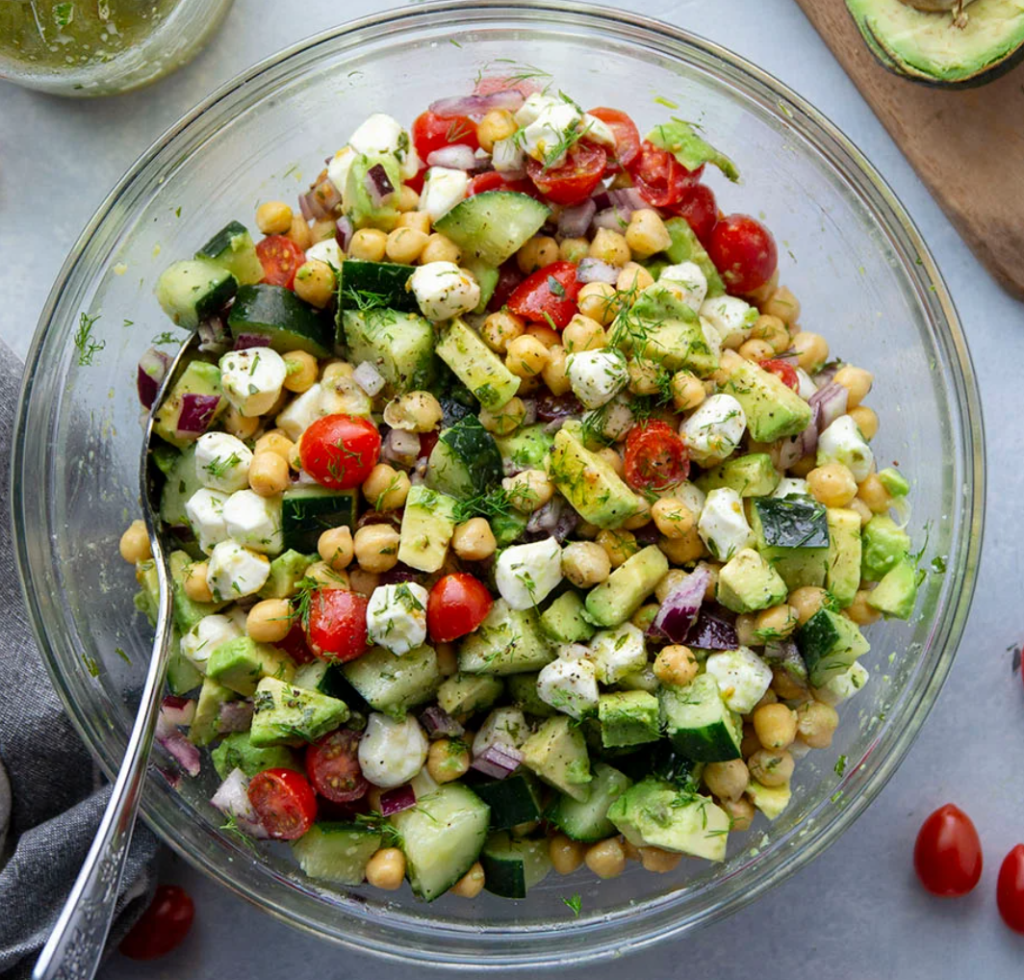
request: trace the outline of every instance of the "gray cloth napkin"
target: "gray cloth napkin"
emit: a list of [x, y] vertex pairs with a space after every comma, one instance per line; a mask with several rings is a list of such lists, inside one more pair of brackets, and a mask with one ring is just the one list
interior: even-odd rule
[[[85, 858], [110, 794], [66, 715], [50, 683], [32, 638], [14, 565], [10, 513], [8, 467], [13, 421], [22, 370], [18, 358], [0, 341], [0, 517], [0, 609], [6, 615], [0, 637], [0, 911], [0, 978], [29, 978], [38, 953], [46, 939]], [[149, 829], [140, 823], [136, 827], [108, 949], [113, 949], [150, 902], [155, 884], [154, 864], [159, 844]]]

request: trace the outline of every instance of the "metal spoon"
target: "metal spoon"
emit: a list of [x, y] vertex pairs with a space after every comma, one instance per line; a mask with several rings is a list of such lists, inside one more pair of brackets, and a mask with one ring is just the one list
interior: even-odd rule
[[158, 484], [151, 471], [150, 453], [155, 417], [175, 379], [186, 353], [193, 352], [198, 345], [198, 334], [194, 334], [170, 364], [146, 420], [140, 471], [141, 501], [158, 579], [159, 593], [158, 612], [152, 657], [131, 735], [107, 807], [90, 850], [58, 920], [33, 970], [33, 980], [92, 980], [98, 969], [120, 892], [120, 883], [135, 823], [157, 721], [170, 649], [171, 625], [171, 577], [159, 536], [158, 503], [155, 499]]

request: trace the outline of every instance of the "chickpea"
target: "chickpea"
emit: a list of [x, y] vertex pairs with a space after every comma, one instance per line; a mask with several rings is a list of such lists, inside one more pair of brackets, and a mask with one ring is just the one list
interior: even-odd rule
[[364, 497], [377, 511], [385, 512], [403, 508], [411, 486], [410, 478], [405, 472], [396, 470], [387, 464], [379, 463], [373, 468], [361, 487]]
[[449, 890], [451, 894], [468, 899], [476, 898], [483, 889], [485, 882], [485, 874], [481, 863], [477, 861], [472, 866], [468, 872]]
[[625, 520], [622, 525], [623, 529], [630, 531], [635, 530], [650, 524], [652, 520], [652, 516], [650, 504], [646, 497], [637, 496], [637, 509], [634, 514]]
[[304, 218], [300, 215], [293, 215], [289, 229], [286, 233], [287, 237], [303, 251], [305, 251], [312, 245], [312, 240], [309, 226]]
[[432, 222], [430, 214], [424, 211], [415, 210], [399, 214], [396, 224], [396, 227], [410, 228], [429, 236]]
[[629, 293], [635, 295], [654, 284], [654, 279], [650, 272], [642, 266], [634, 262], [629, 262], [623, 268], [616, 280], [616, 290], [620, 293]]
[[855, 511], [860, 516], [861, 522], [862, 529], [874, 515], [872, 511], [861, 498], [856, 498], [848, 505], [848, 509]]
[[248, 417], [242, 416], [236, 407], [230, 404], [221, 419], [225, 431], [244, 441], [251, 438], [259, 428], [260, 422], [260, 416], [254, 416]]
[[329, 590], [350, 590], [350, 580], [345, 571], [335, 571], [326, 561], [316, 561], [309, 565], [304, 574], [304, 578], [314, 581], [318, 588]]
[[559, 875], [567, 875], [573, 873], [582, 865], [584, 858], [584, 845], [577, 841], [572, 840], [563, 834], [557, 834], [549, 839], [548, 846], [548, 853], [554, 869]]
[[843, 610], [844, 615], [859, 626], [867, 626], [877, 621], [881, 616], [880, 612], [868, 604], [869, 590], [857, 590], [857, 592], [852, 603]]
[[353, 234], [348, 251], [351, 258], [377, 262], [383, 261], [386, 255], [387, 243], [387, 233], [379, 229], [373, 228], [364, 228], [358, 230]]
[[768, 749], [777, 750], [787, 748], [796, 739], [796, 719], [792, 710], [779, 702], [760, 706], [753, 712], [753, 725], [761, 745]]
[[131, 523], [121, 536], [119, 544], [120, 555], [126, 561], [132, 564], [152, 558], [152, 552], [148, 533], [144, 521], [137, 519]]
[[293, 217], [292, 209], [286, 203], [279, 201], [270, 201], [260, 204], [256, 211], [256, 223], [261, 233], [265, 235], [284, 234], [291, 229]]
[[420, 201], [420, 195], [410, 186], [404, 184], [401, 188], [394, 204], [395, 209], [402, 214], [406, 213], [415, 212], [418, 208]]
[[428, 235], [424, 232], [417, 229], [406, 227], [396, 227], [387, 236], [385, 250], [386, 256], [390, 261], [403, 264], [413, 264], [418, 260], [424, 249], [428, 240]]
[[618, 311], [618, 305], [615, 300], [617, 295], [615, 288], [609, 283], [595, 282], [584, 285], [578, 294], [577, 303], [581, 315], [588, 317], [603, 325], [609, 325], [615, 318]]
[[463, 559], [473, 561], [483, 560], [491, 556], [496, 549], [496, 540], [489, 523], [485, 518], [477, 517], [456, 526], [452, 540], [452, 546], [457, 556]]
[[642, 865], [646, 871], [657, 873], [668, 873], [676, 869], [683, 856], [680, 852], [670, 851], [655, 847], [646, 846], [639, 848]]
[[587, 850], [585, 856], [585, 862], [587, 866], [594, 874], [603, 879], [610, 879], [618, 876], [625, 870], [626, 860], [624, 851], [618, 839], [613, 837], [592, 845]]
[[194, 562], [188, 567], [183, 584], [183, 588], [188, 598], [195, 602], [213, 602], [213, 596], [207, 580], [208, 568], [208, 561]]
[[419, 259], [420, 263], [424, 265], [434, 262], [445, 261], [457, 264], [461, 261], [461, 251], [458, 246], [443, 234], [435, 232], [430, 234]]
[[806, 477], [813, 497], [828, 507], [847, 507], [857, 494], [857, 483], [848, 467], [840, 463], [829, 463], [812, 470]]
[[745, 797], [735, 801], [725, 800], [721, 801], [721, 806], [730, 818], [730, 830], [737, 832], [744, 832], [750, 829], [756, 813], [755, 806]]
[[829, 346], [826, 340], [819, 334], [801, 331], [793, 337], [792, 346], [796, 353], [799, 367], [810, 373], [814, 373], [828, 360], [829, 352]]
[[500, 140], [507, 139], [515, 134], [517, 127], [512, 113], [505, 109], [493, 109], [486, 113], [477, 126], [477, 138], [481, 149], [488, 153], [492, 153], [494, 144]]
[[772, 294], [762, 308], [761, 313], [777, 317], [788, 327], [795, 325], [799, 317], [801, 306], [789, 287], [779, 287]]
[[283, 356], [287, 371], [283, 387], [288, 391], [295, 393], [303, 393], [315, 384], [319, 375], [319, 366], [316, 358], [304, 351], [291, 351]]
[[648, 603], [640, 607], [630, 618], [630, 622], [639, 629], [644, 632], [650, 627], [660, 610], [660, 606], [656, 603]]
[[869, 407], [859, 404], [847, 412], [854, 420], [861, 434], [865, 440], [870, 442], [877, 433], [879, 426], [879, 422], [877, 414]]
[[608, 552], [598, 543], [587, 541], [570, 542], [563, 550], [561, 564], [563, 573], [570, 582], [579, 588], [586, 588], [599, 584], [608, 578], [611, 570], [611, 562]]
[[578, 264], [584, 258], [588, 255], [590, 242], [585, 238], [569, 238], [564, 240], [560, 243], [559, 250], [559, 255], [560, 259]]
[[532, 378], [540, 374], [548, 361], [548, 350], [540, 340], [533, 336], [523, 335], [513, 340], [508, 343], [505, 365], [510, 372], [520, 378]]
[[561, 334], [547, 325], [533, 324], [526, 328], [527, 335], [540, 341], [549, 352], [552, 348], [561, 344]]
[[672, 240], [663, 220], [656, 210], [646, 208], [633, 210], [624, 238], [631, 252], [641, 258], [646, 258], [669, 247]]
[[743, 734], [740, 748], [741, 756], [745, 759], [747, 759], [762, 748], [752, 725], [746, 723], [743, 728]]
[[661, 534], [670, 539], [679, 539], [684, 537], [695, 527], [696, 519], [692, 511], [679, 499], [671, 497], [664, 497], [654, 503], [651, 509], [654, 522]]
[[746, 299], [751, 303], [761, 308], [765, 305], [778, 287], [779, 275], [777, 268], [772, 274], [768, 281], [746, 295]]
[[555, 489], [546, 472], [540, 469], [529, 469], [504, 479], [502, 485], [509, 495], [511, 504], [514, 508], [522, 513], [532, 513], [545, 505], [552, 499]]
[[858, 486], [857, 497], [875, 514], [882, 514], [889, 510], [894, 500], [876, 473], [872, 473]]
[[770, 687], [762, 696], [755, 706], [751, 714], [751, 715], [763, 706], [776, 704], [779, 700], [777, 694]]
[[816, 466], [815, 456], [812, 454], [799, 459], [796, 463], [789, 467], [788, 475], [795, 477], [805, 478]]
[[290, 631], [294, 622], [290, 603], [284, 599], [268, 599], [259, 602], [250, 608], [246, 620], [246, 632], [255, 642], [277, 643], [284, 639]]
[[805, 699], [810, 695], [807, 685], [799, 680], [790, 672], [783, 667], [774, 667], [773, 672], [772, 688], [780, 699], [788, 701], [800, 701]]
[[621, 844], [626, 859], [632, 861], [641, 861], [642, 856], [639, 849], [624, 837], [621, 840]]
[[345, 526], [328, 529], [321, 533], [316, 546], [321, 559], [330, 566], [332, 570], [340, 572], [347, 568], [352, 562], [354, 555], [354, 545], [350, 528]]
[[627, 368], [630, 380], [629, 389], [632, 393], [643, 396], [656, 394], [662, 391], [663, 381], [669, 380], [667, 371], [654, 361], [638, 357], [628, 360]]
[[724, 800], [735, 800], [740, 798], [746, 790], [749, 783], [750, 775], [746, 764], [741, 758], [727, 761], [710, 763], [706, 765], [703, 774], [703, 782], [712, 794]]
[[618, 530], [602, 529], [596, 537], [596, 543], [603, 548], [608, 556], [612, 568], [617, 568], [639, 550], [635, 535], [625, 530]]
[[440, 784], [452, 781], [461, 777], [469, 770], [471, 760], [469, 751], [465, 743], [452, 741], [447, 739], [440, 739], [430, 744], [427, 762], [427, 771], [434, 781]]
[[695, 526], [690, 531], [678, 538], [663, 537], [658, 541], [658, 546], [670, 561], [677, 565], [684, 565], [698, 560], [705, 555], [705, 546], [697, 531]]
[[496, 435], [508, 435], [515, 431], [524, 421], [526, 413], [526, 409], [522, 399], [516, 396], [500, 408], [494, 409], [482, 408], [479, 416], [481, 423], [486, 430]]
[[253, 450], [254, 456], [269, 452], [279, 455], [287, 462], [295, 445], [280, 429], [272, 429], [262, 435], [256, 442]]
[[458, 672], [458, 659], [453, 644], [449, 643], [437, 643], [435, 646], [435, 653], [439, 672], [443, 678], [452, 676]]
[[744, 613], [737, 617], [735, 624], [735, 628], [741, 645], [748, 646], [754, 646], [761, 642], [761, 638], [757, 634], [757, 614], [751, 613]]
[[333, 296], [336, 284], [335, 275], [330, 265], [323, 261], [314, 259], [307, 261], [300, 266], [295, 275], [294, 290], [297, 296], [314, 306], [321, 309], [326, 307], [330, 302]]
[[658, 654], [653, 665], [653, 672], [663, 683], [676, 686], [685, 686], [693, 681], [698, 672], [698, 662], [689, 647], [682, 645], [670, 645], [663, 648]]
[[379, 849], [370, 859], [366, 866], [365, 873], [367, 881], [371, 886], [385, 890], [395, 890], [400, 887], [405, 876], [406, 868], [406, 858], [401, 849], [393, 847]]
[[748, 761], [749, 770], [752, 778], [766, 787], [776, 787], [788, 784], [794, 771], [794, 761], [792, 755], [786, 750], [774, 750], [762, 749], [752, 755]]
[[389, 403], [384, 412], [385, 421], [392, 426], [417, 433], [433, 432], [439, 426], [443, 418], [443, 411], [437, 397], [426, 391], [412, 391], [400, 396]]
[[541, 373], [541, 377], [551, 393], [556, 396], [567, 394], [571, 389], [571, 383], [567, 374], [567, 357], [565, 349], [559, 344], [548, 349], [548, 358]]
[[[758, 317], [750, 331], [750, 339], [765, 341], [774, 353], [782, 353], [789, 349], [791, 342], [790, 334], [785, 324], [778, 316], [762, 315]], [[742, 357], [742, 345], [740, 351]]]
[[357, 567], [353, 567], [348, 573], [351, 591], [369, 597], [379, 585], [380, 576], [376, 573]]
[[288, 463], [284, 457], [275, 452], [263, 452], [254, 456], [250, 464], [248, 472], [248, 480], [250, 488], [262, 497], [272, 497], [281, 493], [290, 486], [291, 478]]
[[562, 342], [567, 353], [598, 349], [606, 346], [607, 340], [605, 331], [598, 321], [582, 314], [576, 314], [562, 331]]
[[499, 311], [489, 315], [484, 322], [481, 331], [481, 335], [486, 344], [497, 353], [506, 353], [509, 342], [523, 335], [525, 330], [525, 323], [521, 318], [505, 311]]
[[790, 593], [788, 599], [788, 604], [796, 610], [796, 614], [800, 625], [804, 624], [816, 613], [821, 609], [826, 597], [826, 591], [820, 587], [812, 586], [803, 586]]
[[870, 391], [873, 383], [873, 376], [871, 372], [849, 365], [844, 365], [836, 373], [832, 381], [846, 388], [848, 393], [847, 402], [848, 409], [855, 408], [860, 405], [863, 400]]
[[833, 735], [838, 725], [838, 714], [834, 708], [822, 702], [812, 700], [800, 705], [797, 710], [797, 730], [802, 741], [812, 748], [828, 748], [831, 744]]
[[707, 392], [701, 379], [691, 372], [683, 370], [675, 373], [671, 381], [671, 392], [674, 407], [681, 412], [689, 411], [698, 407], [707, 398]]
[[314, 221], [309, 230], [311, 244], [314, 244], [336, 238], [336, 224], [334, 219], [329, 218]]
[[553, 237], [538, 235], [528, 240], [519, 250], [516, 255], [517, 263], [520, 270], [524, 275], [528, 275], [557, 261], [559, 257], [559, 245]]
[[790, 636], [799, 624], [797, 610], [788, 604], [784, 603], [761, 611], [756, 615], [755, 632], [763, 639], [781, 639]]
[[354, 554], [359, 565], [363, 570], [379, 574], [388, 571], [397, 564], [400, 541], [399, 532], [388, 524], [371, 524], [358, 529], [354, 538]]

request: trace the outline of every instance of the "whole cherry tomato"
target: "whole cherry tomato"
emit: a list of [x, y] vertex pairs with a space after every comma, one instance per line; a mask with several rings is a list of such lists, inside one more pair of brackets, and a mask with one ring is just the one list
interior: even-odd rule
[[703, 172], [703, 166], [690, 172], [670, 153], [645, 140], [641, 146], [640, 152], [629, 167], [629, 171], [642, 198], [655, 207], [669, 207], [681, 203], [697, 184]]
[[799, 378], [795, 369], [787, 362], [777, 359], [766, 359], [759, 362], [759, 366], [764, 370], [777, 376], [786, 386], [795, 391], [799, 389]]
[[777, 249], [773, 236], [763, 224], [748, 215], [734, 214], [720, 219], [712, 230], [707, 247], [711, 259], [721, 275], [729, 291], [733, 293], [748, 293], [760, 287], [770, 279], [777, 267]]
[[431, 153], [446, 146], [455, 144], [468, 146], [474, 150], [479, 148], [476, 124], [467, 116], [460, 115], [450, 116], [441, 116], [428, 110], [417, 117], [413, 124], [411, 132], [413, 142], [418, 155], [425, 162]]
[[1015, 932], [1024, 934], [1024, 844], [1017, 844], [1006, 856], [1001, 866], [997, 882], [997, 904], [1004, 923]]
[[932, 894], [944, 897], [960, 897], [969, 893], [977, 884], [981, 876], [983, 861], [980, 840], [972, 821], [965, 813], [953, 804], [945, 804], [926, 818], [918, 834], [914, 850], [914, 866], [922, 885]]
[[469, 573], [453, 573], [443, 577], [434, 585], [429, 595], [427, 613], [429, 635], [434, 642], [449, 642], [475, 631], [489, 614], [493, 605], [493, 599], [488, 589], [479, 580]]
[[346, 803], [362, 798], [370, 786], [362, 773], [358, 758], [359, 734], [351, 729], [340, 728], [330, 733], [306, 749], [306, 770], [310, 781], [317, 794], [335, 803]]
[[272, 768], [258, 773], [251, 779], [248, 788], [249, 800], [260, 822], [272, 838], [284, 840], [294, 840], [306, 833], [315, 821], [317, 809], [316, 797], [308, 781], [301, 773], [285, 768]]
[[687, 220], [699, 241], [706, 247], [718, 219], [715, 195], [710, 188], [702, 184], [697, 184], [681, 202], [673, 208], [673, 212]]
[[687, 479], [689, 472], [689, 456], [685, 445], [673, 427], [661, 420], [653, 420], [634, 426], [627, 436], [624, 460], [626, 482], [632, 487], [639, 490], [660, 490], [676, 485]]
[[341, 414], [323, 416], [313, 422], [302, 435], [299, 447], [302, 469], [324, 486], [334, 489], [351, 489], [362, 484], [379, 460], [381, 445], [381, 437], [373, 422], [365, 418]]
[[533, 323], [545, 323], [560, 330], [565, 327], [577, 311], [576, 299], [582, 287], [576, 277], [576, 265], [566, 261], [557, 261], [533, 273], [516, 288], [507, 301], [508, 308], [515, 314]]
[[589, 110], [589, 114], [604, 122], [612, 131], [616, 142], [614, 154], [609, 154], [606, 169], [607, 173], [629, 168], [639, 154], [641, 142], [637, 127], [628, 114], [617, 109], [602, 107]]
[[190, 896], [180, 887], [172, 885], [159, 885], [156, 889], [152, 902], [122, 941], [119, 948], [123, 955], [136, 960], [150, 960], [164, 956], [180, 945], [190, 930], [194, 919], [194, 904]]
[[256, 253], [265, 273], [262, 282], [291, 289], [293, 287], [296, 271], [305, 261], [305, 255], [302, 249], [287, 237], [282, 235], [271, 235], [261, 240], [256, 246]]
[[555, 203], [569, 207], [584, 202], [600, 182], [605, 170], [607, 155], [603, 148], [582, 140], [568, 150], [565, 161], [561, 166], [549, 168], [530, 157], [527, 161], [527, 173], [539, 192]]
[[347, 662], [361, 656], [367, 649], [368, 635], [366, 619], [368, 599], [361, 594], [343, 589], [316, 589], [309, 593], [304, 626], [309, 647], [317, 657], [328, 662]]

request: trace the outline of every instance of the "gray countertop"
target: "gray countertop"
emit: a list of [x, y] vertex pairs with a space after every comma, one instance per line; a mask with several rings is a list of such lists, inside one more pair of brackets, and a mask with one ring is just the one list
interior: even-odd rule
[[[974, 355], [987, 422], [991, 481], [986, 519], [988, 531], [974, 607], [959, 656], [941, 696], [909, 757], [875, 803], [828, 853], [743, 912], [684, 940], [623, 961], [586, 968], [591, 980], [629, 975], [660, 978], [699, 974], [703, 977], [943, 978], [1020, 976], [1024, 941], [1003, 927], [994, 904], [995, 879], [1002, 856], [1024, 836], [1020, 784], [1014, 776], [1024, 724], [1024, 686], [1011, 673], [1010, 648], [1023, 638], [1021, 535], [1015, 530], [1024, 484], [1019, 462], [1024, 455], [1024, 427], [1005, 423], [1020, 414], [1019, 391], [1006, 385], [1006, 364], [1024, 362], [1024, 307], [1001, 291], [973, 257], [795, 4], [783, 0], [625, 0], [618, 6], [642, 11], [713, 39], [758, 63], [814, 103], [857, 143], [892, 185], [930, 244], [958, 307]], [[24, 356], [47, 292], [76, 236], [116, 180], [158, 134], [225, 80], [278, 48], [340, 22], [394, 5], [375, 0], [308, 0], [292, 4], [237, 0], [224, 28], [194, 65], [150, 89], [124, 97], [91, 103], [54, 99], [0, 84], [0, 337]], [[422, 976], [423, 969], [387, 964], [319, 942], [270, 919], [170, 857], [163, 876], [184, 885], [197, 900], [197, 924], [183, 947], [166, 959], [143, 967], [115, 956], [100, 973], [104, 980], [136, 978], [265, 978], [380, 977], [395, 980]], [[980, 886], [968, 899], [954, 903], [931, 900], [916, 884], [910, 863], [914, 837], [925, 814], [950, 799], [970, 811], [982, 835], [987, 866]]]

